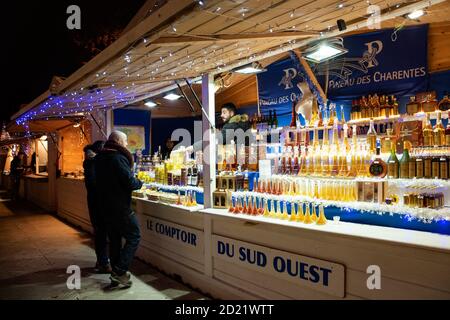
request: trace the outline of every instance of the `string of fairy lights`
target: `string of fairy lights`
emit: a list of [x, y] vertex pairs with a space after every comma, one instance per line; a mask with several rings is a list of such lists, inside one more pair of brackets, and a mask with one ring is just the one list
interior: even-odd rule
[[[182, 78], [193, 78], [212, 71], [219, 72], [232, 62], [244, 65], [254, 61], [257, 55], [263, 52], [270, 53], [278, 49], [288, 49], [297, 41], [293, 39], [287, 40], [274, 39], [270, 41], [265, 40], [265, 49], [256, 49], [254, 40], [220, 46], [214, 45], [190, 50], [182, 47], [175, 50], [161, 51], [162, 47], [157, 47], [151, 52], [142, 53], [151, 43], [151, 38], [165, 32], [177, 36], [194, 36], [187, 30], [183, 31], [182, 24], [173, 23], [160, 30], [152, 31], [133, 43], [125, 52], [121, 59], [103, 69], [92, 74], [80, 83], [76, 88], [62, 94], [50, 96], [43, 102], [16, 119], [16, 123], [24, 127], [27, 133], [30, 132], [28, 122], [35, 119], [62, 118], [73, 114], [87, 115], [97, 109], [116, 109], [139, 101], [158, 86]], [[237, 1], [234, 6], [227, 8], [216, 5], [212, 0], [209, 6], [209, 1], [196, 0], [196, 10], [201, 10], [209, 15], [218, 16], [238, 22], [248, 23], [248, 30], [259, 30], [255, 33], [268, 32], [283, 32], [296, 30], [313, 31], [307, 22], [295, 24], [302, 16], [300, 8], [291, 8], [279, 7], [268, 1], [265, 6], [252, 8], [245, 5], [246, 1]], [[281, 24], [265, 22], [250, 22], [250, 17], [272, 10], [282, 10], [288, 22]], [[326, 37], [333, 29], [329, 26], [323, 30], [319, 31], [314, 38]], [[346, 6], [345, 2], [339, 2], [336, 9], [353, 11], [355, 6]], [[159, 1], [149, 13], [157, 11], [167, 1]], [[371, 1], [366, 1], [369, 6]]]

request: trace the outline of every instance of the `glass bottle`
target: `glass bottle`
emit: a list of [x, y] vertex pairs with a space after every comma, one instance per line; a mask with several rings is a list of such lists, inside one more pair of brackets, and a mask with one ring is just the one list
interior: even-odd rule
[[277, 110], [273, 110], [273, 122], [272, 126], [274, 129], [278, 128], [278, 121], [276, 111]]
[[442, 153], [439, 160], [439, 166], [440, 164], [439, 173], [439, 178], [442, 179], [448, 179], [448, 162], [449, 160], [444, 153]]
[[433, 129], [430, 120], [430, 114], [428, 113], [427, 112], [426, 117], [423, 127], [423, 131], [422, 132], [423, 136], [424, 146], [432, 146], [434, 138], [433, 137]]
[[445, 145], [448, 146], [450, 146], [450, 110], [448, 114], [448, 118], [447, 122], [448, 120], [447, 126], [445, 132], [445, 143], [446, 141]]
[[370, 165], [369, 170], [371, 176], [379, 178], [383, 178], [386, 176], [387, 172], [387, 166], [385, 162], [381, 159], [380, 153], [381, 149], [380, 142], [381, 141], [377, 140], [376, 155], [375, 159], [374, 159]]
[[292, 128], [296, 128], [298, 116], [296, 112], [295, 107], [297, 102], [295, 99], [292, 103], [292, 109], [291, 120], [290, 127]]
[[402, 158], [400, 159], [399, 166], [400, 168], [399, 173], [399, 177], [402, 178], [409, 178], [409, 164], [410, 158], [409, 154], [410, 142], [408, 141], [404, 141], [404, 146]]
[[438, 108], [441, 111], [446, 111], [450, 110], [450, 100], [447, 94], [445, 94], [443, 98], [439, 103]]
[[391, 153], [388, 159], [388, 172], [387, 174], [389, 179], [398, 179], [399, 177], [399, 161], [396, 154], [396, 148], [395, 144], [392, 144]]
[[437, 146], [441, 146], [445, 145], [445, 130], [443, 126], [441, 116], [441, 111], [437, 112], [437, 119], [435, 127], [433, 128], [434, 140], [434, 145]]
[[394, 116], [399, 114], [398, 105], [398, 103], [395, 97], [396, 96], [391, 95], [391, 111], [393, 116], [394, 114]]
[[372, 154], [375, 153], [376, 149], [376, 144], [377, 134], [374, 127], [374, 123], [373, 119], [370, 119], [370, 124], [369, 129], [367, 133], [367, 144], [369, 145], [369, 149]]
[[409, 173], [409, 178], [415, 178], [416, 176], [416, 159], [417, 159], [416, 155], [416, 151], [414, 150], [412, 150], [410, 156], [409, 165], [408, 163]]
[[427, 148], [423, 154], [424, 158], [423, 157], [424, 169], [424, 178], [432, 178], [432, 162], [431, 149]]
[[416, 178], [418, 178], [419, 179], [424, 177], [424, 168], [423, 153], [419, 149], [416, 156], [416, 163], [415, 168], [416, 166]]
[[432, 161], [431, 159], [432, 169], [432, 178], [439, 178], [440, 174], [440, 156], [437, 152], [433, 152]]
[[437, 110], [437, 102], [436, 98], [433, 98], [431, 94], [428, 94], [426, 99], [422, 104], [422, 108], [424, 112], [433, 112]]
[[376, 93], [372, 98], [373, 116], [374, 117], [379, 117], [380, 115], [380, 105], [379, 98]]
[[418, 112], [419, 112], [419, 105], [416, 100], [416, 97], [411, 95], [410, 100], [406, 106], [406, 113], [409, 115], [413, 115]]

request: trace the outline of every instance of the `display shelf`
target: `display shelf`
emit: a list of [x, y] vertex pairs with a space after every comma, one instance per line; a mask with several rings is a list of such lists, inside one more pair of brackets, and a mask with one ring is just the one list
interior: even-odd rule
[[[398, 121], [401, 117], [401, 115], [394, 115], [396, 116], [384, 117], [376, 117], [372, 118], [375, 124], [382, 123], [386, 123]], [[370, 124], [370, 118], [362, 118], [364, 119], [351, 120], [347, 121], [348, 125], [366, 125]]]
[[199, 205], [190, 207], [181, 205], [171, 204], [165, 203], [160, 201], [156, 201], [150, 200], [146, 198], [137, 197], [133, 196], [133, 199], [139, 200], [147, 202], [152, 203], [163, 205], [170, 207], [181, 209], [185, 210], [189, 212], [197, 212], [200, 210], [204, 209], [204, 207], [203, 205]]
[[286, 220], [261, 216], [252, 216], [244, 214], [235, 214], [229, 213], [224, 209], [204, 209], [199, 212], [231, 219], [235, 219], [257, 223], [262, 223], [278, 225], [295, 228], [320, 232], [331, 233], [346, 236], [352, 236], [392, 242], [406, 244], [410, 246], [422, 247], [450, 251], [450, 236], [419, 231], [377, 226], [348, 222], [328, 220], [325, 225], [307, 224], [300, 222], [293, 222]]
[[203, 188], [199, 187], [187, 186], [178, 186], [168, 185], [157, 183], [145, 183], [144, 186], [152, 188], [162, 189], [176, 192], [181, 191], [185, 192], [186, 191], [191, 191], [203, 193]]
[[[413, 121], [422, 120], [426, 118], [426, 114], [428, 114], [424, 112], [418, 112], [420, 113], [416, 113], [413, 115], [402, 115], [402, 116], [399, 120], [399, 122], [409, 122]], [[430, 119], [432, 120], [436, 120], [438, 112], [436, 111], [434, 112], [432, 112], [428, 113], [430, 115]], [[448, 117], [448, 111], [441, 111], [441, 119], [447, 119]]]

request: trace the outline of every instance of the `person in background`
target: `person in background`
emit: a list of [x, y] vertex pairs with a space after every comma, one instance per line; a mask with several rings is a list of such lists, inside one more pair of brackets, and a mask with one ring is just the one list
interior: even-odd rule
[[11, 190], [11, 196], [12, 200], [16, 200], [19, 198], [20, 182], [21, 177], [24, 171], [23, 161], [24, 155], [23, 151], [22, 153], [21, 151], [18, 155], [14, 156], [13, 160], [11, 162], [10, 168]]
[[[94, 165], [96, 184], [96, 189], [101, 209], [101, 213], [107, 225], [108, 235], [110, 243], [110, 257], [112, 270], [110, 279], [113, 285], [119, 284], [125, 287], [130, 287], [132, 283], [130, 274], [128, 271], [140, 241], [140, 231], [138, 222], [136, 216], [131, 207], [132, 191], [142, 188], [142, 182], [134, 177], [132, 172], [133, 164], [133, 156], [127, 149], [127, 135], [119, 131], [113, 131], [102, 149], [95, 158]], [[122, 247], [122, 238], [125, 238], [125, 243]]]
[[[225, 103], [221, 108], [221, 114], [220, 116], [223, 122], [222, 128], [220, 132], [222, 139], [221, 144], [230, 144], [232, 139], [234, 136], [232, 131], [234, 131], [238, 129], [242, 129], [244, 133], [251, 127], [249, 122], [249, 118], [247, 114], [237, 114], [237, 110], [236, 106], [232, 103]], [[202, 150], [202, 146], [203, 140], [195, 142], [192, 146], [187, 148], [187, 152], [196, 152]], [[227, 136], [227, 131], [230, 131], [228, 137]]]
[[237, 110], [236, 106], [232, 103], [225, 103], [221, 108], [221, 118], [223, 122], [223, 126], [221, 132], [223, 140], [223, 144], [230, 144], [229, 138], [227, 138], [227, 130], [234, 130], [241, 129], [245, 132], [250, 129], [249, 118], [247, 114], [240, 114], [242, 115], [237, 114]]
[[33, 152], [32, 156], [31, 157], [31, 161], [30, 165], [32, 172], [30, 173], [35, 174], [36, 172], [36, 152]]
[[170, 157], [170, 155], [174, 147], [175, 146], [174, 141], [172, 141], [170, 137], [168, 137], [165, 142], [165, 144], [163, 148], [162, 149], [162, 159], [169, 159]]
[[94, 232], [94, 241], [97, 260], [95, 267], [96, 272], [101, 273], [111, 273], [112, 270], [109, 261], [107, 250], [107, 231], [106, 224], [100, 212], [99, 204], [96, 193], [96, 184], [94, 162], [96, 156], [104, 146], [105, 142], [100, 140], [84, 147], [85, 159], [83, 163], [86, 191], [87, 189], [87, 201], [90, 219]]

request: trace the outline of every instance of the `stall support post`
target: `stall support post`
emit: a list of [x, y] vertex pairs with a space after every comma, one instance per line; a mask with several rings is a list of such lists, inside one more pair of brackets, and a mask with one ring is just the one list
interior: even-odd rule
[[113, 110], [111, 109], [109, 109], [105, 111], [106, 127], [106, 131], [107, 139], [111, 133], [114, 129], [114, 123], [113, 114]]
[[204, 208], [212, 208], [213, 201], [212, 200], [212, 193], [215, 189], [216, 182], [215, 179], [215, 157], [216, 153], [215, 140], [215, 103], [214, 80], [214, 76], [210, 74], [202, 76], [202, 104], [204, 109], [202, 113], [202, 123], [203, 145], [203, 163], [204, 197]]
[[[49, 208], [51, 212], [55, 212], [57, 209], [57, 201], [56, 178], [56, 174], [58, 163], [58, 149], [55, 141], [49, 137], [48, 142], [48, 162], [47, 166], [48, 176], [48, 198]], [[52, 133], [48, 134], [51, 135]]]

